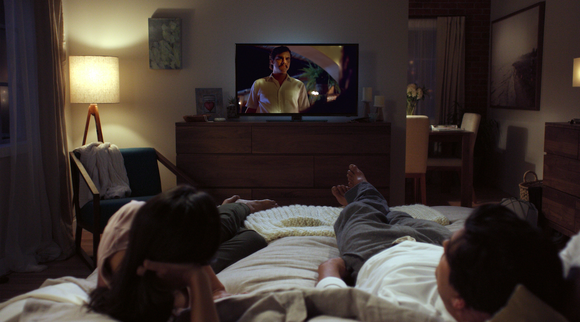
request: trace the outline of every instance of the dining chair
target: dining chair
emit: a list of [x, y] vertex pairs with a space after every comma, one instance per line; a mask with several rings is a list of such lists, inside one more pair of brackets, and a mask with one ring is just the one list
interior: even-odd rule
[[[75, 245], [76, 251], [90, 268], [95, 268], [97, 261], [97, 252], [100, 241], [100, 237], [110, 217], [124, 205], [133, 200], [145, 201], [162, 192], [161, 180], [158, 163], [162, 164], [182, 181], [192, 185], [196, 185], [188, 176], [154, 148], [146, 147], [142, 148], [132, 148], [120, 149], [129, 182], [131, 193], [130, 197], [113, 199], [101, 199], [104, 192], [98, 189], [80, 159], [80, 153], [75, 151], [69, 152], [73, 187], [73, 200], [76, 222]], [[81, 246], [82, 235], [83, 229], [93, 234], [93, 255], [91, 259]], [[87, 185], [92, 199], [83, 205], [80, 196], [80, 185], [81, 181]]]
[[414, 202], [420, 201], [421, 203], [426, 205], [426, 180], [425, 180], [427, 168], [428, 149], [430, 125], [429, 118], [424, 115], [407, 115], [406, 122], [406, 147], [405, 170], [405, 178], [409, 178], [413, 179]]
[[[427, 171], [456, 171], [461, 179], [462, 159], [459, 157], [429, 157], [427, 160]], [[476, 113], [464, 113], [461, 124], [461, 129], [472, 132], [475, 134], [471, 137], [470, 148], [471, 153], [473, 153], [474, 148], [479, 126], [480, 125], [481, 115]], [[473, 191], [473, 202], [476, 201], [475, 197], [475, 193]], [[471, 158], [473, 161], [473, 154]]]

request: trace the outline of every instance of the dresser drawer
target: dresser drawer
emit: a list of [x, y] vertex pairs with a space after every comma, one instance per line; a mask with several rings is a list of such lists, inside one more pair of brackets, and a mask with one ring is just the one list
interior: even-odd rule
[[544, 187], [543, 189], [542, 208], [543, 214], [553, 227], [569, 236], [580, 231], [580, 199], [549, 187]]
[[547, 125], [545, 129], [545, 140], [544, 151], [549, 154], [554, 154], [576, 159], [580, 159], [579, 151], [580, 145], [579, 143], [580, 139], [580, 130]]
[[294, 125], [262, 126], [255, 126], [252, 130], [252, 152], [256, 154], [269, 154], [273, 153], [298, 154], [388, 154], [390, 150], [390, 131], [386, 131], [385, 126], [353, 126], [346, 122], [344, 126], [336, 125], [309, 125], [298, 127]]
[[544, 156], [544, 174], [543, 185], [554, 188], [558, 190], [574, 196], [580, 196], [580, 160], [571, 159], [556, 155], [549, 154]]

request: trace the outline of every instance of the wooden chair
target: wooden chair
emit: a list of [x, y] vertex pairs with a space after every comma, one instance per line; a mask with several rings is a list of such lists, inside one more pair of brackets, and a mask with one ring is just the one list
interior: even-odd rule
[[[461, 179], [462, 161], [460, 157], [429, 157], [427, 161], [427, 171], [456, 171]], [[465, 113], [462, 118], [461, 129], [468, 131], [474, 132], [470, 143], [471, 147], [470, 149], [473, 153], [474, 148], [481, 117], [479, 114], [473, 113]], [[473, 202], [476, 201], [475, 197], [475, 193], [473, 193]], [[473, 160], [473, 154], [472, 157]]]
[[[97, 261], [97, 252], [101, 235], [110, 217], [124, 205], [132, 200], [145, 201], [158, 194], [162, 191], [158, 162], [162, 164], [179, 178], [192, 185], [196, 185], [190, 178], [154, 148], [128, 148], [130, 149], [119, 149], [123, 157], [131, 191], [131, 197], [116, 199], [101, 199], [102, 193], [99, 191], [80, 160], [80, 155], [72, 151], [70, 155], [71, 171], [73, 186], [73, 201], [77, 225], [76, 224], [75, 244], [76, 250], [90, 268], [95, 268]], [[81, 240], [83, 228], [93, 234], [93, 257], [92, 260], [81, 247]], [[92, 196], [92, 200], [80, 206], [79, 195], [80, 178], [85, 182]]]
[[428, 116], [422, 115], [408, 115], [406, 119], [406, 148], [405, 171], [405, 178], [413, 178], [415, 203], [419, 200], [422, 204], [426, 204], [426, 184], [425, 177], [427, 169], [428, 148], [430, 124]]

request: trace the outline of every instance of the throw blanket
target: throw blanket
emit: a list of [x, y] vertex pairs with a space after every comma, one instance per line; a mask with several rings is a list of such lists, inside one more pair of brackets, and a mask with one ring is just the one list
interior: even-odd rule
[[[264, 237], [267, 242], [283, 237], [294, 236], [320, 236], [335, 237], [333, 225], [343, 208], [339, 207], [293, 205], [269, 209], [251, 214], [246, 218], [245, 227], [254, 230]], [[424, 205], [418, 204], [406, 206], [390, 207], [390, 211], [399, 211], [406, 212], [414, 218], [435, 221], [443, 225], [449, 225], [449, 220], [438, 211]]]
[[93, 143], [87, 144], [74, 150], [75, 152], [79, 152], [81, 156], [80, 160], [99, 191], [101, 192], [101, 198], [105, 199], [122, 198], [130, 196], [131, 190], [129, 186], [129, 181], [124, 164], [124, 159], [118, 147], [110, 142], [102, 143]]

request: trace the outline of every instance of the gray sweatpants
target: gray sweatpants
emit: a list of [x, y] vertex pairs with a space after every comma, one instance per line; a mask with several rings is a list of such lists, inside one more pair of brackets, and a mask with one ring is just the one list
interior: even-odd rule
[[359, 270], [366, 261], [374, 255], [392, 246], [394, 241], [405, 236], [413, 237], [416, 241], [440, 245], [446, 239], [450, 238], [451, 232], [443, 226], [435, 222], [413, 218], [406, 213], [398, 211], [390, 211], [386, 199], [369, 183], [363, 182], [348, 190], [345, 196], [349, 204], [342, 211], [334, 225], [340, 256], [345, 261], [347, 270], [352, 278], [351, 283], [355, 283]]

